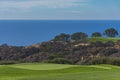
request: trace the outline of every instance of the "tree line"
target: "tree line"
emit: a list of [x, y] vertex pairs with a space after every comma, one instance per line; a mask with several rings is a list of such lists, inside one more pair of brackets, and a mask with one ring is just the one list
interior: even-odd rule
[[[78, 32], [71, 34], [72, 35], [68, 34], [62, 33], [56, 36], [55, 37], [53, 40], [58, 41], [69, 41], [74, 40], [78, 41], [79, 40], [84, 41], [89, 37], [88, 34], [87, 34], [83, 32]], [[102, 33], [98, 32], [96, 32], [92, 33], [91, 37], [104, 37], [102, 36], [109, 37], [117, 37], [119, 35], [118, 31], [114, 28], [109, 28], [107, 29]]]

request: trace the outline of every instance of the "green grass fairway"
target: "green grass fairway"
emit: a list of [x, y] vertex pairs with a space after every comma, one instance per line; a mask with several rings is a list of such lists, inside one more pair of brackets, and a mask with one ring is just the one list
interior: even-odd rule
[[108, 38], [96, 37], [92, 37], [94, 38], [89, 38], [88, 41], [90, 42], [94, 42], [98, 41], [105, 42], [109, 41], [118, 42], [116, 41], [120, 40], [120, 38]]
[[25, 63], [27, 64], [23, 64], [7, 65], [1, 65], [0, 68], [0, 80], [120, 80], [120, 68], [119, 66], [105, 65], [95, 65], [85, 66], [79, 65], [81, 66], [77, 65], [68, 65], [54, 64], [50, 64], [36, 63], [32, 64], [34, 63]]
[[48, 64], [50, 65], [46, 64], [45, 64], [40, 63], [42, 64], [38, 63], [31, 64], [33, 63], [29, 63], [25, 64], [22, 64], [10, 65], [10, 67], [17, 68], [25, 69], [34, 70], [51, 70], [62, 69], [72, 67], [77, 65], [69, 65], [55, 64]]

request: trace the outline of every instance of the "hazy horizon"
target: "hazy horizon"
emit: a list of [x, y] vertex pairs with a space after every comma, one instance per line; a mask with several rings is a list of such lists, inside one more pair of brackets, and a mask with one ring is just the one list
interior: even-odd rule
[[17, 19], [22, 20], [20, 19], [43, 20], [76, 20], [95, 20], [120, 20], [120, 15], [119, 17], [120, 12], [120, 8], [119, 10], [120, 4], [120, 0], [0, 0], [0, 19], [3, 20], [3, 19], [10, 20]]

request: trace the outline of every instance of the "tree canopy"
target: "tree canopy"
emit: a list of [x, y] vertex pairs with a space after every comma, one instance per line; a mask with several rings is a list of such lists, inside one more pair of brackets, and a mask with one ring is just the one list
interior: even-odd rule
[[62, 33], [60, 34], [56, 36], [55, 36], [54, 40], [59, 41], [68, 41], [70, 39], [70, 35], [68, 34]]
[[77, 33], [73, 33], [71, 36], [71, 39], [74, 40], [83, 40], [87, 38], [89, 36], [85, 33], [81, 32], [75, 32]]
[[93, 35], [90, 37], [102, 37], [102, 34], [99, 32], [95, 32], [91, 34]]
[[104, 31], [104, 35], [106, 35], [108, 37], [115, 37], [120, 34], [118, 32], [115, 28], [109, 28]]

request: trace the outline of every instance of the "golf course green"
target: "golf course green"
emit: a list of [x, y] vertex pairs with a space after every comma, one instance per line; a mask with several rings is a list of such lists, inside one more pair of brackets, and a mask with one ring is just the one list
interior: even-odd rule
[[119, 66], [107, 65], [85, 65], [87, 66], [79, 65], [75, 65], [53, 64], [37, 63], [25, 63], [23, 64], [6, 65], [1, 65], [0, 68], [0, 80], [120, 80], [120, 68]]

